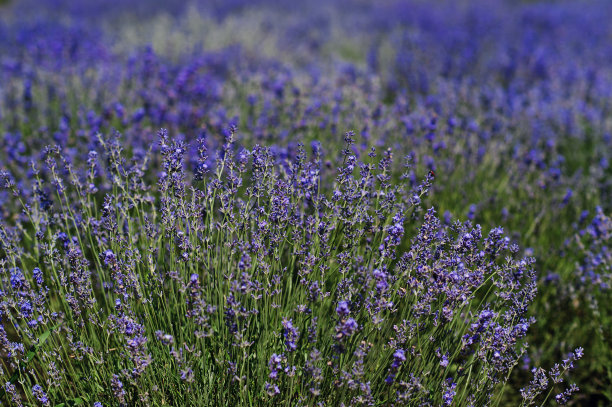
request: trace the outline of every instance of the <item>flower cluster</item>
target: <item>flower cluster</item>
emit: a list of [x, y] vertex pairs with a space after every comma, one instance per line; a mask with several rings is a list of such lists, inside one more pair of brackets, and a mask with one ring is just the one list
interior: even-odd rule
[[[393, 184], [385, 175], [392, 156], [388, 152], [381, 158], [348, 156], [333, 186], [304, 193], [302, 180], [306, 174], [321, 186], [319, 150], [309, 158], [303, 151], [287, 163], [277, 161], [272, 150], [258, 146], [245, 157], [232, 140], [233, 126], [210, 172], [196, 178], [186, 174], [186, 146], [172, 139], [165, 130], [159, 131], [161, 172], [155, 185], [146, 183], [148, 167], [117, 149], [116, 141], [105, 141], [96, 156], [107, 158], [94, 182], [112, 185], [99, 204], [84, 190], [61, 150], [39, 172], [49, 171], [56, 185], [64, 185], [53, 208], [42, 208], [36, 197], [18, 191], [13, 205], [23, 204], [24, 217], [3, 220], [3, 321], [10, 322], [12, 339], [4, 341], [11, 372], [26, 364], [31, 374], [32, 393], [43, 405], [79, 388], [71, 377], [89, 378], [86, 386], [96, 397], [128, 405], [171, 396], [176, 400], [193, 401], [207, 394], [234, 403], [245, 397], [311, 400], [326, 403], [344, 400], [359, 404], [390, 401], [390, 393], [405, 392], [406, 380], [417, 380], [429, 391], [416, 394], [423, 403], [451, 402], [478, 391], [483, 397], [505, 378], [522, 353], [522, 340], [531, 321], [526, 315], [528, 304], [533, 301], [535, 276], [529, 259], [516, 258], [499, 228], [484, 238], [479, 227], [467, 222], [444, 226], [432, 208], [424, 213], [411, 197], [426, 194], [432, 181], [427, 177], [417, 187]], [[29, 361], [25, 349], [34, 346], [42, 359], [54, 358], [54, 373]], [[207, 392], [194, 384], [214, 370], [224, 372]], [[422, 223], [412, 240], [404, 235], [409, 220]], [[50, 380], [57, 381], [62, 392], [40, 386]], [[475, 386], [468, 372], [475, 368], [482, 374]], [[183, 383], [187, 391], [174, 394], [173, 383]], [[18, 235], [14, 231], [31, 229], [42, 233]], [[441, 361], [430, 366], [430, 357], [440, 353]], [[65, 215], [65, 222], [53, 222], [56, 213]], [[102, 367], [92, 374], [88, 362]], [[155, 162], [158, 157], [151, 153], [144, 162]], [[170, 382], [158, 382], [162, 370]], [[7, 391], [21, 397], [10, 382]], [[54, 160], [66, 163], [60, 172]], [[370, 366], [384, 366], [383, 370], [370, 370]], [[355, 175], [351, 166], [363, 168]], [[447, 380], [452, 368], [456, 376]]]
[[[563, 382], [563, 375], [574, 369], [574, 362], [582, 358], [583, 352], [583, 348], [577, 348], [574, 352], [570, 353], [568, 357], [562, 361], [562, 365], [555, 364], [548, 372], [541, 368], [532, 368], [533, 378], [529, 385], [521, 390], [521, 394], [523, 398], [522, 406], [527, 406], [534, 405], [541, 395], [546, 394], [543, 404], [550, 397], [555, 385]], [[578, 391], [577, 384], [571, 384], [568, 388], [555, 396], [555, 401], [559, 404], [563, 405], [567, 403], [572, 394]]]

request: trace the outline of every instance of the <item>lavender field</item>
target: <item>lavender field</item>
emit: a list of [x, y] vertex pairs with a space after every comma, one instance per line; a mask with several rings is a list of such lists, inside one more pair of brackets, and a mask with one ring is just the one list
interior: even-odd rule
[[418, 0], [198, 0], [189, 2], [153, 0], [0, 0], [0, 406], [608, 406], [612, 405], [612, 1]]

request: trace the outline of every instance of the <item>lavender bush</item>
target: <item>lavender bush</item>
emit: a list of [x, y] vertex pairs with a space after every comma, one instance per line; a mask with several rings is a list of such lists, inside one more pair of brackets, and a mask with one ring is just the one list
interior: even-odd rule
[[[6, 171], [1, 176], [21, 215], [2, 221], [3, 345], [7, 352], [5, 382], [20, 385], [24, 394], [7, 385], [6, 392], [15, 402], [74, 401], [128, 404], [257, 404], [272, 401], [293, 405], [328, 404], [498, 404], [499, 391], [524, 351], [523, 339], [532, 320], [525, 314], [536, 293], [533, 259], [516, 257], [518, 250], [498, 228], [486, 234], [468, 222], [444, 226], [433, 208], [421, 214], [420, 204], [434, 177], [430, 174], [414, 189], [390, 181], [391, 150], [378, 154], [374, 148], [360, 161], [352, 154], [353, 134], [346, 133], [342, 163], [331, 186], [321, 185], [322, 151], [316, 144], [310, 158], [300, 146], [295, 159], [278, 163], [269, 148], [256, 145], [251, 151], [233, 145], [235, 127], [230, 129], [211, 166], [207, 166], [207, 139], [197, 140], [201, 164], [192, 175], [185, 172], [186, 145], [171, 138], [164, 129], [159, 134], [161, 170], [156, 184], [146, 182], [151, 155], [136, 158], [121, 152], [120, 138], [100, 139], [101, 150], [89, 152], [88, 171], [76, 172], [57, 147], [46, 150], [44, 165], [33, 164], [32, 194], [23, 193]], [[418, 225], [414, 238], [405, 237], [406, 223]], [[99, 188], [109, 190], [98, 205]], [[46, 176], [51, 189], [44, 194]]]
[[608, 405], [612, 399], [612, 366], [609, 297], [612, 126], [609, 103], [612, 81], [609, 45], [612, 6], [606, 1], [510, 2], [501, 0], [447, 1], [316, 1], [298, 5], [285, 1], [168, 2], [132, 0], [111, 7], [105, 1], [17, 0], [0, 5], [0, 250], [1, 402], [11, 405], [261, 405], [546, 405], [551, 404]]

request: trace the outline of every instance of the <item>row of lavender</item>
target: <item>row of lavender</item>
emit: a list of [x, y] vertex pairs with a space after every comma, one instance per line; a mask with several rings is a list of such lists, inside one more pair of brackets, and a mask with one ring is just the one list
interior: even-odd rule
[[0, 25], [0, 170], [0, 233], [3, 402], [17, 404], [191, 404], [256, 405], [273, 400], [284, 404], [487, 405], [566, 402], [579, 386], [561, 383], [585, 348], [585, 362], [570, 374], [583, 390], [576, 400], [591, 404], [611, 399], [612, 363], [609, 296], [610, 270], [611, 126], [608, 101], [612, 85], [608, 22], [612, 8], [604, 2], [518, 5], [487, 1], [445, 4], [342, 1], [304, 5], [299, 12], [284, 3], [207, 2], [186, 7], [133, 1], [112, 9], [99, 2], [54, 1], [10, 4]]

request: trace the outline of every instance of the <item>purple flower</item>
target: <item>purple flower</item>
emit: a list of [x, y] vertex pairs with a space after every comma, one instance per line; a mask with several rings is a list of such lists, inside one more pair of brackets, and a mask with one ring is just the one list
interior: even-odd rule
[[397, 349], [393, 355], [393, 361], [389, 369], [389, 372], [385, 381], [388, 384], [392, 384], [402, 363], [406, 361], [405, 353], [403, 349]]
[[107, 266], [112, 264], [116, 261], [116, 257], [113, 251], [111, 250], [107, 250], [101, 255], [105, 265], [107, 265]]
[[567, 205], [569, 201], [573, 195], [573, 190], [568, 188], [564, 197], [562, 201], [562, 205]]
[[452, 378], [448, 378], [444, 383], [444, 391], [442, 399], [443, 399], [443, 405], [448, 406], [452, 405], [453, 400], [456, 394], [456, 390], [457, 384], [453, 382]]
[[21, 402], [21, 397], [15, 385], [9, 382], [8, 382], [4, 385], [4, 389], [7, 395], [10, 395], [11, 402], [20, 407], [24, 406]]
[[574, 352], [574, 356], [576, 360], [579, 359], [581, 359], [584, 354], [584, 351], [582, 347], [578, 347], [580, 348], [576, 348]]
[[188, 369], [181, 370], [180, 374], [181, 380], [182, 380], [188, 383], [192, 383], [194, 380], [194, 373], [192, 369], [190, 368], [186, 368]]
[[280, 390], [278, 386], [275, 384], [271, 384], [267, 382], [266, 381], [264, 388], [269, 397], [274, 397], [275, 395], [280, 394]]
[[338, 304], [337, 309], [336, 307], [336, 312], [340, 317], [344, 317], [349, 315], [350, 311], [349, 306], [347, 301], [341, 300]]
[[14, 290], [18, 290], [27, 286], [27, 282], [24, 275], [23, 274], [19, 268], [13, 268], [10, 272], [10, 281], [11, 285]]
[[34, 279], [38, 285], [42, 285], [43, 283], [43, 278], [42, 271], [37, 267], [36, 266], [33, 270], [33, 275]]
[[43, 389], [39, 384], [35, 384], [32, 388], [32, 393], [40, 403], [44, 406], [49, 406], [50, 404], [49, 400], [46, 394]]
[[114, 398], [121, 404], [125, 404], [125, 398], [126, 394], [124, 389], [123, 388], [123, 384], [119, 378], [119, 376], [114, 374], [111, 379], [111, 389], [113, 393]]
[[339, 339], [352, 336], [358, 329], [358, 325], [356, 321], [352, 318], [348, 318], [348, 319], [340, 321], [336, 328], [337, 333], [336, 337]]
[[298, 329], [293, 326], [291, 319], [284, 318], [282, 322], [283, 328], [283, 333], [285, 340], [285, 344], [287, 348], [288, 352], [292, 352], [296, 350], [297, 346], [296, 342], [299, 338], [299, 333]]
[[578, 386], [575, 384], [571, 384], [570, 387], [555, 396], [555, 399], [558, 404], [563, 405], [567, 404], [572, 395], [580, 390]]
[[277, 354], [273, 354], [270, 359], [268, 365], [270, 373], [269, 374], [269, 378], [276, 381], [279, 377], [279, 373], [284, 372], [283, 364], [285, 363], [285, 356], [281, 354], [281, 355]]

